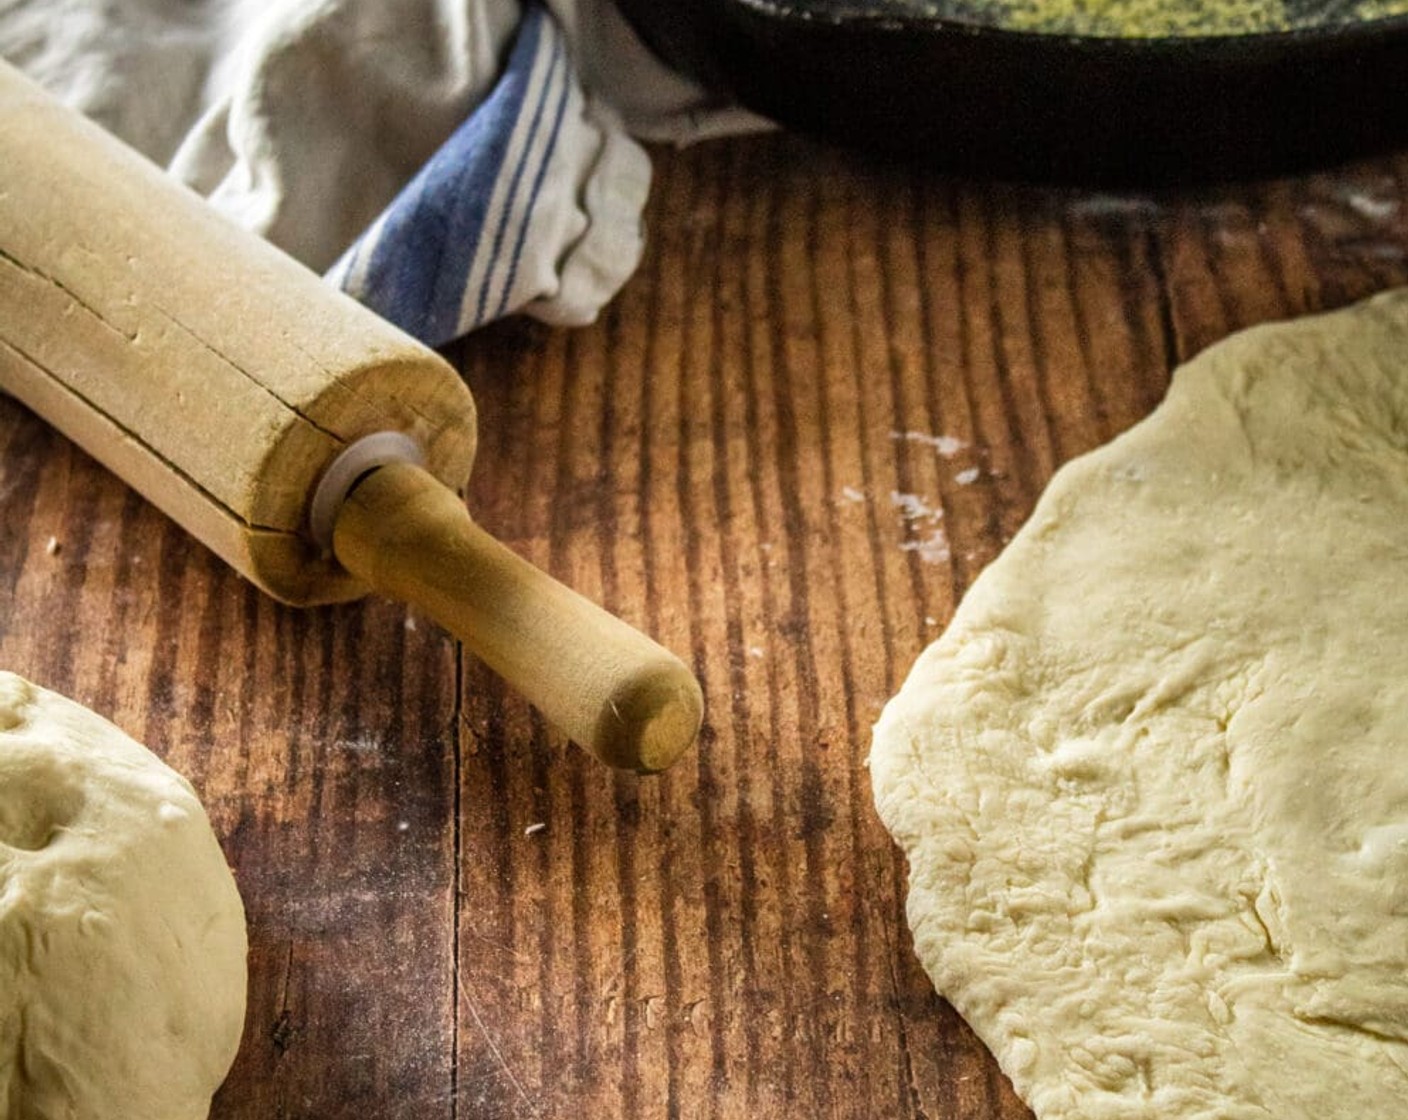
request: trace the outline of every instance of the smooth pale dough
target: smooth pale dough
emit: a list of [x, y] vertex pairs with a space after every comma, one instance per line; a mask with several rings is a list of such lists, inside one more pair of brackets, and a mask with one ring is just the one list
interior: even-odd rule
[[82, 706], [8, 673], [0, 673], [0, 1120], [197, 1120], [208, 1115], [212, 1095], [231, 1065], [242, 1033], [246, 988], [246, 933], [242, 902], [205, 814], [188, 783], [144, 748]]
[[936, 986], [971, 1024], [1041, 1120], [1401, 1120], [1408, 1117], [1408, 293], [1396, 292], [1338, 313], [1248, 331], [1219, 344], [1178, 371], [1166, 400], [1146, 422], [1058, 472], [1023, 531], [974, 584], [944, 635], [923, 654], [876, 728], [871, 765], [878, 812], [910, 860], [908, 912], [916, 950]]

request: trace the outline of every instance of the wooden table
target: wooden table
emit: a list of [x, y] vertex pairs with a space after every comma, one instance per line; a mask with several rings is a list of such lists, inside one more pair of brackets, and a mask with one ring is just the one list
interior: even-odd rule
[[903, 921], [905, 868], [874, 815], [865, 763], [870, 724], [967, 586], [1023, 521], [1054, 467], [1132, 425], [1158, 402], [1176, 362], [1242, 325], [1343, 304], [1408, 279], [1408, 157], [1273, 183], [1166, 195], [1115, 195], [959, 183], [773, 135], [659, 154], [644, 265], [597, 327], [568, 333], [511, 323], [453, 350], [481, 406], [482, 447], [470, 501], [481, 521], [521, 551], [693, 659], [710, 707], [699, 751], [660, 779], [613, 775], [547, 730], [530, 710], [432, 626], [382, 601], [302, 614], [275, 606], [17, 404], [0, 398], [0, 662], [109, 716], [188, 775], [205, 799], [243, 890], [252, 940], [248, 1026], [241, 1055], [213, 1110], [214, 1118], [849, 1117], [1019, 1118], [1027, 1115], [990, 1058], [925, 981]]

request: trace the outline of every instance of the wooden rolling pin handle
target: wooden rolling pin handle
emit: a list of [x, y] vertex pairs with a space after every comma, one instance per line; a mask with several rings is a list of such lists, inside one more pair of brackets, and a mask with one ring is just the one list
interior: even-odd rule
[[474, 524], [459, 496], [421, 469], [409, 463], [393, 463], [375, 468], [355, 485], [336, 515], [332, 551], [343, 566], [376, 591], [416, 606], [447, 629], [529, 700], [557, 728], [610, 766], [641, 772], [663, 771], [694, 742], [702, 717], [702, 694], [696, 679], [678, 658], [639, 632], [525, 561]]

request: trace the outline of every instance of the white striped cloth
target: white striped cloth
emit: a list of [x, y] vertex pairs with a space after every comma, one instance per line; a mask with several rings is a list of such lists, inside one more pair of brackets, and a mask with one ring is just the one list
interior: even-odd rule
[[633, 136], [682, 141], [759, 126], [761, 122], [711, 99], [655, 61], [605, 0], [378, 0], [0, 0], [0, 54], [160, 163], [236, 222], [268, 238], [422, 341], [438, 346], [484, 323], [521, 311], [558, 324], [589, 323], [634, 270], [642, 249], [641, 213], [649, 190], [650, 162]]
[[[409, 333], [436, 345], [553, 293], [553, 316], [570, 321], [595, 313], [563, 290], [555, 260], [535, 249], [575, 241], [586, 218], [575, 208], [572, 152], [561, 149], [565, 121], [581, 119], [585, 102], [560, 30], [543, 8], [534, 5], [527, 10], [501, 80], [474, 113], [456, 130], [382, 214], [329, 271], [329, 278]], [[616, 260], [633, 268], [640, 252], [639, 213], [649, 182], [649, 166], [632, 145], [626, 165], [618, 168], [612, 182], [618, 206], [627, 212], [617, 215]], [[604, 277], [598, 273], [586, 299], [592, 303]]]

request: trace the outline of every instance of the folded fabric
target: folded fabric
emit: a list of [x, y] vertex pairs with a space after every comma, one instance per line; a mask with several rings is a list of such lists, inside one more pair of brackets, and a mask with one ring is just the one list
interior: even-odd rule
[[704, 136], [763, 127], [765, 122], [715, 100], [653, 59], [607, 0], [558, 0], [549, 8], [516, 0], [273, 0], [12, 0], [0, 5], [0, 54], [202, 193], [230, 219], [274, 242], [422, 340], [436, 346], [493, 319], [520, 311], [563, 325], [590, 322], [636, 268], [642, 247], [641, 214], [650, 185], [650, 161], [633, 136], [683, 143]]

